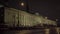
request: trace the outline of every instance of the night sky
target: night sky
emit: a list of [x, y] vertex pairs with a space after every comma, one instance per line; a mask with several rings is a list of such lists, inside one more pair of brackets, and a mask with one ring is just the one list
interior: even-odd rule
[[[38, 12], [40, 15], [47, 16], [49, 20], [50, 19], [55, 20], [55, 19], [59, 19], [60, 22], [60, 2], [57, 0], [56, 1], [54, 0], [50, 1], [52, 0], [28, 0], [29, 10], [30, 13], [34, 13]], [[26, 10], [26, 4], [26, 0], [12, 0], [4, 1], [2, 0], [3, 3], [4, 3], [9, 7], [10, 7], [22, 10]], [[22, 2], [24, 2], [25, 4], [25, 6], [22, 7], [20, 4]], [[0, 0], [0, 1], [1, 1], [1, 0]]]

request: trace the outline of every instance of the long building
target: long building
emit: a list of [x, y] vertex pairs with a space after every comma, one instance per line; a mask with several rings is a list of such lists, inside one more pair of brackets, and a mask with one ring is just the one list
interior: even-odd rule
[[25, 11], [15, 9], [11, 8], [7, 8], [6, 6], [5, 11], [4, 16], [5, 14], [4, 20], [5, 18], [4, 22], [10, 26], [14, 26], [12, 25], [17, 26], [17, 25], [22, 26], [34, 26], [40, 24], [44, 24], [53, 25], [57, 25], [56, 22], [57, 21], [50, 20], [45, 18], [41, 15], [42, 16], [31, 14], [30, 14]]

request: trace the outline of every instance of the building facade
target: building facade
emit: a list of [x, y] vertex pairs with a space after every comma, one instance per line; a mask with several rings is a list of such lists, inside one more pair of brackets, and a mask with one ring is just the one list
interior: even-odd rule
[[41, 16], [30, 14], [25, 11], [15, 9], [11, 8], [5, 8], [5, 14], [4, 12], [5, 17], [3, 18], [6, 20], [4, 20], [6, 24], [9, 24], [9, 26], [14, 26], [12, 25], [17, 26], [17, 25], [22, 26], [32, 26], [40, 24], [44, 24], [53, 25], [57, 25], [56, 22], [57, 21], [51, 21], [53, 20], [46, 19]]

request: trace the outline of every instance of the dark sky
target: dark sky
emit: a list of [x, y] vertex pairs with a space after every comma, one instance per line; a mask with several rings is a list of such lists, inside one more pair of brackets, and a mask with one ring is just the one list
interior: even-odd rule
[[[47, 16], [48, 18], [53, 20], [58, 19], [60, 20], [60, 2], [57, 0], [56, 1], [54, 0], [50, 1], [52, 0], [28, 0], [29, 10], [29, 12], [33, 13], [38, 12], [40, 14], [44, 16]], [[26, 0], [10, 0], [7, 2], [5, 2], [6, 5], [10, 7], [12, 7], [18, 9], [25, 10], [26, 9]], [[25, 6], [23, 7], [19, 4], [22, 2], [24, 2], [25, 4]], [[3, 0], [2, 2], [4, 2]]]

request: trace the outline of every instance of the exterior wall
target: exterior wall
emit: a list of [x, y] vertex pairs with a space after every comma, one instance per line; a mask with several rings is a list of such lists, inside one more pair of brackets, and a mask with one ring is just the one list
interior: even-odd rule
[[[19, 26], [23, 25], [24, 26], [33, 26], [39, 24], [49, 24], [56, 25], [56, 22], [51, 20], [46, 19], [41, 16], [33, 15], [28, 13], [24, 11], [18, 10], [11, 8], [5, 8], [5, 22], [7, 25], [8, 23], [10, 27], [11, 26], [15, 25], [15, 27], [18, 23], [18, 19], [19, 20]], [[19, 15], [18, 16], [18, 14], [19, 14]], [[18, 17], [19, 17], [20, 18], [18, 18]]]
[[13, 26], [14, 23], [18, 24], [17, 23], [17, 11], [13, 10], [10, 10], [6, 8], [5, 11], [5, 23], [9, 25], [9, 26]]

